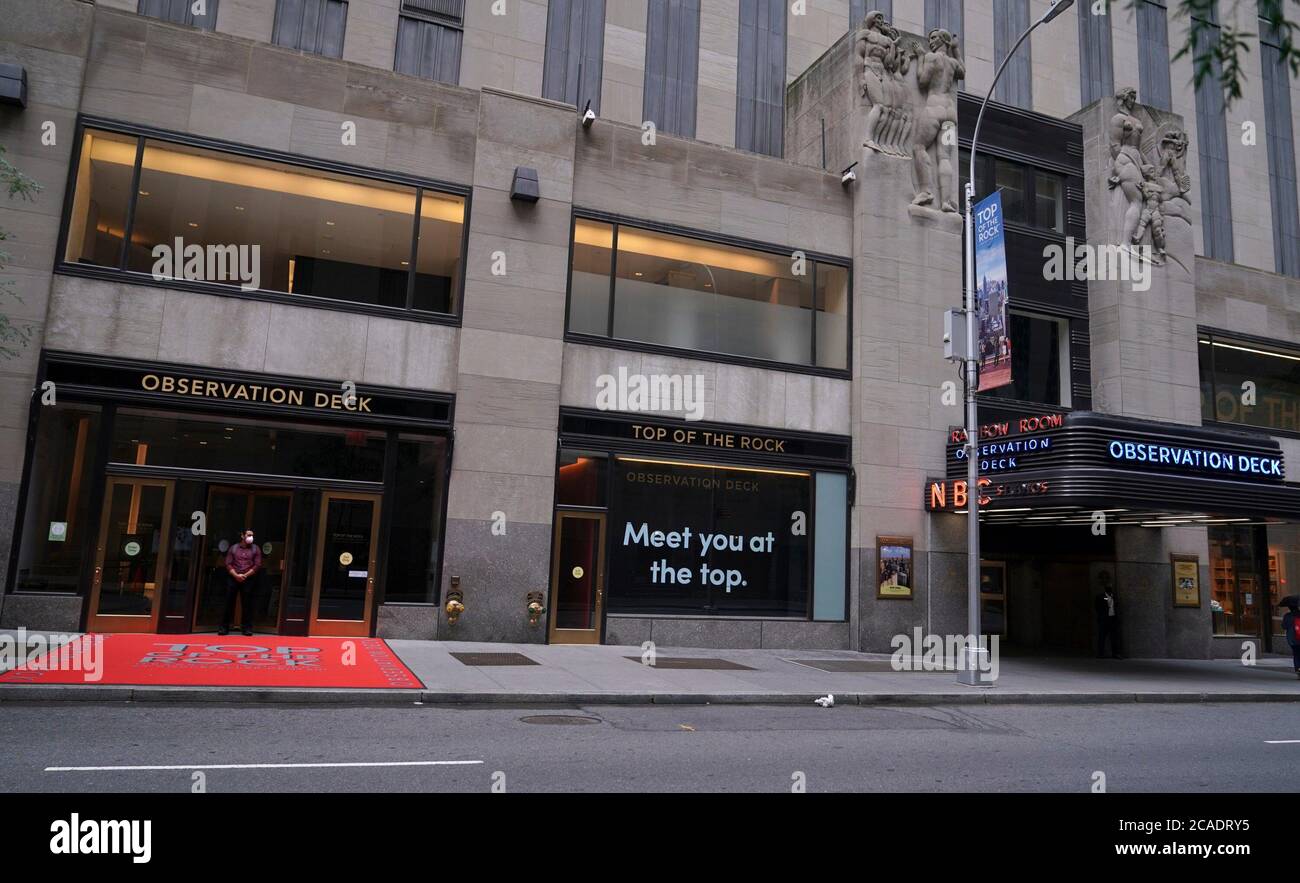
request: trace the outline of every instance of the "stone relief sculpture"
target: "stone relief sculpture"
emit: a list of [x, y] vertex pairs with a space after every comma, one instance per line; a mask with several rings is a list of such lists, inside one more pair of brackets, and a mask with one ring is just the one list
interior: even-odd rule
[[957, 81], [964, 79], [965, 71], [955, 36], [943, 29], [933, 29], [928, 36], [929, 51], [921, 55], [915, 46], [911, 51], [918, 56], [917, 81], [925, 103], [917, 113], [913, 157], [918, 191], [912, 205], [924, 206], [933, 204], [937, 200], [944, 212], [959, 212], [954, 172], [957, 164]]
[[1116, 110], [1109, 123], [1110, 153], [1112, 160], [1107, 186], [1117, 194], [1116, 204], [1122, 245], [1143, 246], [1149, 241], [1153, 263], [1163, 264], [1168, 257], [1169, 231], [1165, 221], [1175, 219], [1184, 224], [1190, 224], [1190, 178], [1186, 171], [1187, 134], [1172, 123], [1160, 125], [1147, 110], [1138, 106], [1136, 89], [1124, 86], [1115, 94]]
[[866, 121], [864, 146], [885, 154], [902, 157], [907, 156], [905, 138], [911, 114], [907, 93], [906, 75], [908, 70], [908, 58], [900, 53], [898, 32], [887, 23], [883, 12], [873, 10], [864, 20], [864, 27], [857, 35], [856, 50], [861, 66], [860, 94], [870, 106]]
[[862, 146], [878, 154], [912, 159], [915, 182], [913, 205], [951, 213], [960, 212], [956, 178], [957, 156], [957, 83], [966, 75], [956, 36], [943, 29], [932, 30], [924, 43], [915, 35], [904, 35], [889, 24], [884, 13], [877, 10], [866, 15], [854, 41], [860, 78], [858, 94], [866, 109]]

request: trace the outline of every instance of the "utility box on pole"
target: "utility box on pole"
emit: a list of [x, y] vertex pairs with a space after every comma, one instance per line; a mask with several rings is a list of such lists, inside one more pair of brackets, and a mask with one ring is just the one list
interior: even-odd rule
[[951, 361], [963, 361], [970, 357], [966, 351], [968, 339], [967, 332], [967, 322], [970, 314], [964, 310], [951, 309], [944, 312], [944, 358]]

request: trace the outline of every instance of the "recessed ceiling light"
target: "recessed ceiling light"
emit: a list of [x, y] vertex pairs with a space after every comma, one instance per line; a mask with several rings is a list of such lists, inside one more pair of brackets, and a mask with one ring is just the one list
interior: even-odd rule
[[234, 208], [237, 211], [244, 211], [246, 207], [239, 205], [235, 205]]
[[195, 222], [190, 222], [189, 221], [188, 226], [192, 228], [196, 228], [200, 225], [199, 224]]
[[325, 222], [327, 226], [335, 226], [335, 222], [331, 220], [328, 220]]
[[322, 249], [322, 253], [325, 254], [329, 254], [331, 253], [329, 249]]
[[643, 273], [639, 271], [638, 271], [633, 274], [637, 277], [642, 277]]
[[404, 260], [399, 263], [403, 266], [408, 266], [409, 262]]
[[146, 191], [140, 190], [138, 195], [144, 196], [146, 197], [150, 195], [150, 192]]

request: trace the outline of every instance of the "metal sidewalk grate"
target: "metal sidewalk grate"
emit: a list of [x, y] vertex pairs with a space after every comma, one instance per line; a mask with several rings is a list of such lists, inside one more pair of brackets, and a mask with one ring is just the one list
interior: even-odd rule
[[517, 666], [540, 665], [536, 661], [520, 653], [508, 652], [454, 652], [449, 654], [465, 665], [470, 666]]
[[[752, 671], [754, 668], [720, 658], [700, 657], [669, 657], [657, 656], [654, 665], [649, 667], [664, 669], [695, 670], [731, 670]], [[639, 664], [644, 664], [641, 657], [628, 656], [624, 658]]]

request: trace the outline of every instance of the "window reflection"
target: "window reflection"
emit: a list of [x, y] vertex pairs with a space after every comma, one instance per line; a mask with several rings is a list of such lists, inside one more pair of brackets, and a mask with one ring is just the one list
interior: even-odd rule
[[[1300, 432], [1300, 355], [1261, 345], [1244, 343], [1212, 337], [1201, 337], [1199, 345], [1203, 419], [1231, 423]], [[1246, 404], [1242, 392], [1247, 382], [1251, 382], [1255, 395], [1252, 404]]]
[[[150, 139], [142, 144], [140, 184], [132, 194], [130, 183], [138, 154], [137, 139], [88, 129], [84, 138], [66, 252], [67, 261], [117, 267], [130, 200], [135, 205], [125, 269], [142, 273], [394, 308], [453, 313], [460, 284], [465, 199], [461, 196]], [[160, 259], [156, 246], [179, 250], [184, 261]], [[202, 246], [203, 255], [185, 254], [187, 246]], [[412, 264], [412, 234], [418, 234], [414, 268]], [[417, 198], [420, 204], [418, 232], [415, 228]]]
[[1001, 191], [1001, 200], [1005, 221], [1024, 223], [1027, 221], [1025, 205], [1025, 167], [1016, 164], [998, 160], [995, 164], [995, 187]]
[[1012, 384], [979, 395], [983, 397], [1007, 398], [1021, 401], [1052, 405], [1069, 405], [1067, 386], [1068, 344], [1066, 340], [1068, 325], [1066, 320], [1010, 312], [1009, 317], [1012, 363]]
[[[614, 253], [612, 337], [702, 352], [722, 353], [771, 361], [847, 369], [849, 281], [848, 268], [807, 260], [799, 264], [792, 257], [622, 225], [579, 219], [575, 223], [568, 325], [569, 332], [610, 336], [610, 265]], [[813, 330], [818, 334], [814, 360]]]
[[114, 133], [86, 131], [77, 168], [77, 179], [68, 229], [65, 259], [70, 262], [117, 268], [120, 264], [138, 138]]
[[383, 481], [384, 434], [372, 431], [224, 418], [214, 418], [119, 408], [115, 423], [110, 458], [115, 463], [217, 470], [228, 473], [254, 473], [368, 481]]

